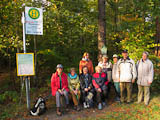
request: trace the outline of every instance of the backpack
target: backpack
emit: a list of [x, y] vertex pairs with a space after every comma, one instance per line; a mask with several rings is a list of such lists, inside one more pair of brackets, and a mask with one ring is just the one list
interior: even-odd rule
[[46, 109], [46, 106], [45, 99], [44, 99], [41, 97], [39, 97], [33, 107], [30, 111], [30, 114], [34, 116], [40, 115], [44, 113], [45, 113]]
[[93, 93], [89, 92], [89, 93], [85, 99], [86, 104], [87, 102], [88, 107], [93, 107]]

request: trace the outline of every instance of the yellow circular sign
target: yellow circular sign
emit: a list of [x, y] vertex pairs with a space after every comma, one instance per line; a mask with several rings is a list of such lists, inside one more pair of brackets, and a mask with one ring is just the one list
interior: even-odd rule
[[40, 14], [39, 10], [35, 9], [36, 8], [31, 8], [28, 13], [30, 17], [30, 18], [34, 19], [38, 19], [40, 15]]

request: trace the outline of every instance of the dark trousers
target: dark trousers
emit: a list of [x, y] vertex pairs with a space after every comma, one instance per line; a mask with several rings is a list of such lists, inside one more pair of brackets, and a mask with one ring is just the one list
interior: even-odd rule
[[112, 82], [109, 82], [107, 86], [108, 87], [107, 90], [107, 98], [109, 98], [109, 93], [110, 95], [111, 88], [113, 84]]
[[97, 102], [100, 103], [105, 102], [105, 100], [107, 96], [107, 89], [102, 89], [102, 92], [100, 92], [96, 90], [96, 94]]

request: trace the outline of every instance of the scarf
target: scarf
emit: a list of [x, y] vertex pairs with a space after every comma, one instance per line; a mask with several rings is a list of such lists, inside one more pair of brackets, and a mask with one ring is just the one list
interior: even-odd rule
[[89, 61], [89, 59], [83, 58], [82, 59], [82, 60], [87, 61]]
[[72, 79], [73, 79], [77, 78], [77, 74], [75, 73], [73, 77], [69, 72], [68, 76]]

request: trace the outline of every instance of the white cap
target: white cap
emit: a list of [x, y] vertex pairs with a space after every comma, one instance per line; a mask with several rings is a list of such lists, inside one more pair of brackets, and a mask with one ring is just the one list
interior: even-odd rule
[[114, 53], [113, 58], [118, 58], [118, 56], [119, 55], [115, 54]]

